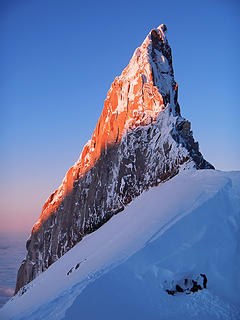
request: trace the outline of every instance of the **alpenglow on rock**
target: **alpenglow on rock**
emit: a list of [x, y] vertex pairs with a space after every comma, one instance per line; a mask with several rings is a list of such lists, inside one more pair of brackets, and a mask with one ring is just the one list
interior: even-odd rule
[[201, 169], [214, 168], [203, 157], [199, 151], [198, 143], [194, 141], [189, 122], [182, 117], [177, 99], [178, 86], [174, 79], [171, 50], [166, 37], [166, 26], [161, 24], [158, 28], [151, 30], [141, 46], [135, 50], [129, 64], [123, 71], [121, 75], [115, 79], [107, 95], [102, 113], [91, 138], [85, 146], [79, 159], [67, 173], [60, 187], [52, 194], [44, 205], [40, 218], [34, 225], [30, 239], [26, 242], [27, 255], [18, 272], [16, 292], [42, 272], [69, 250], [87, 234], [97, 229], [114, 215], [123, 210], [125, 206], [144, 191], [176, 175], [180, 170], [191, 168]]

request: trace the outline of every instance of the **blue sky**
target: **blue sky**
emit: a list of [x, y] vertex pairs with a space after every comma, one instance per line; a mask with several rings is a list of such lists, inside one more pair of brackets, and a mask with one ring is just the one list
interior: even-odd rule
[[0, 4], [0, 66], [1, 70], [0, 79], [1, 133], [0, 139], [1, 155], [0, 161], [1, 175], [1, 228], [8, 231], [31, 230], [33, 222], [39, 217], [44, 202], [51, 192], [59, 186], [66, 172], [78, 158], [84, 145], [91, 136], [101, 112], [107, 92], [112, 82], [128, 63], [136, 47], [140, 45], [150, 30], [164, 22], [168, 28], [167, 36], [172, 49], [175, 78], [179, 85], [179, 99], [182, 115], [191, 121], [195, 139], [199, 141], [201, 153], [219, 170], [240, 170], [239, 119], [239, 53], [240, 5], [237, 0], [185, 1], [98, 1], [54, 0], [2, 0]]

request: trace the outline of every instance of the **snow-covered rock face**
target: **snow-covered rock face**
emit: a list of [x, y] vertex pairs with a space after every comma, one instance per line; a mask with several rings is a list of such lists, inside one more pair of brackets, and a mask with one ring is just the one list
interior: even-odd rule
[[41, 216], [33, 228], [31, 236], [26, 245], [28, 253], [19, 270], [16, 288], [16, 292], [48, 267], [81, 240], [83, 236], [95, 230], [117, 213], [123, 210], [124, 206], [145, 190], [162, 182], [177, 174], [181, 168], [194, 168], [199, 169], [214, 168], [202, 156], [198, 149], [198, 143], [194, 141], [190, 127], [190, 123], [181, 117], [177, 96], [178, 86], [174, 79], [172, 63], [171, 49], [166, 38], [166, 26], [162, 25], [150, 32], [140, 47], [136, 49], [130, 62], [119, 77], [115, 79], [107, 95], [102, 113], [90, 141], [86, 144], [79, 159], [67, 173], [61, 185], [49, 198], [43, 208]]

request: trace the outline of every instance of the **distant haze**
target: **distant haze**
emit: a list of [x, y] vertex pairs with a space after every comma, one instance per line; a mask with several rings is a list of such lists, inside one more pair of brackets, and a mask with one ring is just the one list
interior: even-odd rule
[[19, 267], [26, 254], [25, 243], [27, 238], [25, 234], [19, 233], [11, 234], [11, 235], [1, 232], [0, 233], [0, 309], [4, 303], [5, 304], [10, 297], [13, 296], [15, 289], [17, 273]]

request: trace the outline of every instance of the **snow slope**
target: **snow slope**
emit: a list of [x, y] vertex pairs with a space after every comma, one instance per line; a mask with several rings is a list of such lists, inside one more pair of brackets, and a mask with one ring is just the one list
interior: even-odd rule
[[[115, 216], [99, 229], [85, 238], [24, 288], [0, 310], [0, 319], [79, 319], [83, 317], [89, 319], [212, 319], [240, 319], [240, 279], [238, 275], [240, 264], [239, 230], [240, 220], [240, 172], [223, 172], [211, 170], [185, 170], [170, 180], [144, 193], [127, 206], [124, 211]], [[204, 272], [208, 278], [208, 288], [190, 295], [180, 294], [171, 297], [164, 291], [165, 285]]]

